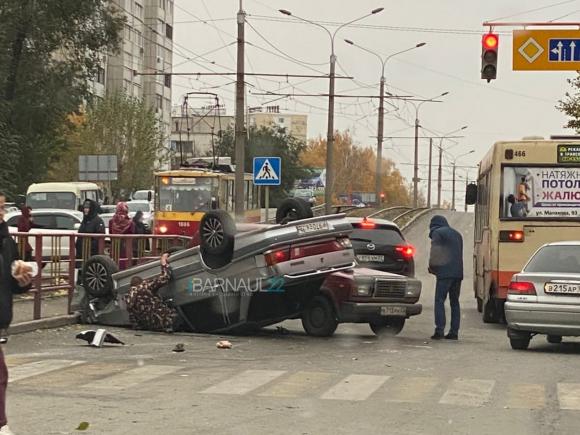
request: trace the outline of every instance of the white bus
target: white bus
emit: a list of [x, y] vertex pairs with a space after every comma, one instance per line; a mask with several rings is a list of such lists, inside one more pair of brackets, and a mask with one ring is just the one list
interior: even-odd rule
[[62, 209], [79, 210], [85, 200], [90, 199], [95, 201], [100, 204], [103, 198], [102, 191], [97, 184], [85, 182], [52, 182], [50, 183], [39, 183], [30, 185], [27, 192], [26, 201], [26, 205], [34, 209]]

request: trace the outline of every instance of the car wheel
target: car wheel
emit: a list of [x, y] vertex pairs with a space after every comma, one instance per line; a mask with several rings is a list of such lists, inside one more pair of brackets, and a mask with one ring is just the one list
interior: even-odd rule
[[530, 338], [517, 338], [513, 337], [515, 338], [510, 338], [510, 344], [513, 350], [524, 350], [528, 349], [530, 341]]
[[477, 307], [477, 311], [480, 313], [484, 312], [483, 311], [483, 300], [481, 298], [477, 297], [476, 296]]
[[200, 244], [207, 254], [214, 255], [221, 255], [233, 250], [234, 240], [236, 229], [234, 221], [227, 211], [220, 210], [214, 210], [205, 213], [200, 223]]
[[119, 271], [117, 264], [109, 257], [104, 255], [97, 255], [89, 258], [85, 264], [82, 274], [82, 282], [83, 286], [89, 295], [95, 298], [100, 298], [112, 295], [114, 290], [114, 285], [112, 277], [113, 274]]
[[562, 336], [554, 335], [548, 335], [547, 337], [547, 341], [552, 344], [560, 344], [562, 341]]
[[302, 315], [302, 324], [307, 334], [312, 336], [323, 337], [331, 336], [337, 328], [338, 324], [333, 306], [327, 297], [317, 295], [304, 311]]
[[313, 213], [309, 203], [299, 198], [290, 198], [283, 201], [276, 211], [276, 223], [286, 223], [291, 221], [305, 219], [313, 217]]
[[402, 330], [405, 324], [406, 319], [403, 317], [387, 317], [378, 322], [370, 322], [369, 325], [371, 329], [376, 335], [380, 337], [389, 336], [393, 336], [399, 334]]
[[498, 301], [491, 296], [487, 303], [483, 304], [483, 323], [499, 323], [501, 317], [500, 308]]

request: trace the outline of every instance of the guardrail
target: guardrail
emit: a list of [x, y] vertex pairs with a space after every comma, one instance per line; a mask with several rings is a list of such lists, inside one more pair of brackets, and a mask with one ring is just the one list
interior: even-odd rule
[[[27, 241], [33, 249], [32, 261], [36, 263], [40, 272], [34, 279], [32, 288], [28, 293], [33, 295], [33, 320], [42, 319], [42, 295], [58, 291], [66, 291], [68, 299], [67, 312], [61, 314], [71, 314], [71, 304], [74, 290], [78, 276], [86, 260], [93, 255], [107, 255], [122, 269], [138, 264], [156, 259], [164, 252], [173, 247], [190, 247], [192, 239], [188, 237], [169, 235], [121, 235], [99, 234], [80, 234], [73, 232], [56, 233], [10, 233], [18, 245], [21, 258], [25, 258]], [[77, 252], [77, 240], [80, 240], [80, 252]]]
[[[407, 206], [394, 206], [379, 210], [376, 212], [369, 215], [368, 216], [368, 217], [372, 217], [390, 219], [394, 219], [394, 218], [390, 216], [396, 212], [397, 212], [401, 210], [412, 210], [412, 208]], [[395, 213], [395, 218], [397, 215]]]

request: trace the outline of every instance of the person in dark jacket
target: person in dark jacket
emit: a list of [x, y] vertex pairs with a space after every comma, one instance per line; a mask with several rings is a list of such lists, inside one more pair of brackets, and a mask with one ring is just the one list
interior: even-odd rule
[[[150, 234], [151, 232], [144, 222], [144, 216], [143, 212], [138, 210], [133, 218], [134, 234]], [[133, 255], [136, 260], [140, 257], [144, 255], [144, 251], [149, 250], [150, 244], [148, 239], [136, 239], [133, 244]]]
[[[83, 219], [78, 232], [80, 234], [105, 234], [106, 232], [105, 225], [98, 213], [99, 206], [95, 201], [87, 199], [83, 205]], [[86, 260], [91, 256], [98, 254], [98, 240], [94, 238], [78, 237], [75, 244], [76, 254], [76, 258]], [[83, 266], [77, 261], [77, 268], [81, 268]]]
[[[28, 273], [19, 274], [16, 278], [12, 274], [12, 267], [13, 263], [19, 260], [17, 244], [10, 235], [7, 224], [4, 220], [5, 210], [5, 195], [0, 192], [0, 329], [7, 330], [12, 320], [13, 312], [12, 313], [13, 294], [26, 292], [30, 287], [32, 276]], [[0, 346], [0, 434], [12, 434], [7, 424], [6, 409], [6, 392], [8, 380], [8, 372], [2, 348]], [[2, 342], [6, 342], [6, 335], [2, 334], [3, 338]]]
[[[459, 299], [461, 284], [463, 277], [463, 240], [461, 234], [454, 229], [450, 227], [445, 217], [437, 215], [431, 219], [429, 236], [431, 240], [431, 249], [429, 263], [429, 272], [436, 276], [435, 305], [434, 309], [435, 319], [435, 332], [431, 339], [439, 339], [443, 338], [457, 340], [460, 323], [460, 306]], [[445, 312], [445, 301], [449, 293], [451, 310], [451, 323], [449, 333], [444, 335], [446, 323]]]

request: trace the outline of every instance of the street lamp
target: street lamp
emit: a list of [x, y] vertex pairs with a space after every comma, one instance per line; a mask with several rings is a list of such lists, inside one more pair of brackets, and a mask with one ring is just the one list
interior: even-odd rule
[[432, 102], [437, 98], [444, 97], [450, 93], [447, 91], [429, 99], [423, 101], [418, 104], [409, 101], [415, 109], [415, 132], [414, 167], [413, 187], [414, 189], [413, 202], [413, 206], [415, 209], [418, 205], [418, 184], [419, 180], [418, 175], [418, 169], [419, 165], [418, 160], [418, 144], [419, 120], [419, 110], [422, 105], [427, 102]]
[[455, 210], [455, 191], [456, 171], [456, 163], [459, 159], [475, 152], [475, 150], [471, 150], [454, 158], [452, 165], [453, 169], [452, 184], [452, 210]]
[[437, 204], [437, 208], [441, 208], [441, 200], [442, 178], [442, 156], [443, 152], [442, 145], [444, 139], [453, 134], [464, 130], [469, 127], [466, 125], [443, 135], [440, 137], [439, 150], [438, 178], [438, 191]]
[[385, 9], [383, 7], [374, 9], [368, 14], [350, 21], [341, 25], [333, 32], [326, 27], [316, 22], [294, 15], [290, 11], [283, 9], [279, 9], [279, 12], [285, 15], [294, 17], [299, 20], [321, 28], [326, 31], [330, 38], [331, 46], [329, 81], [329, 94], [328, 115], [327, 138], [326, 172], [325, 193], [325, 210], [326, 214], [331, 214], [332, 208], [334, 177], [333, 163], [334, 147], [334, 122], [335, 78], [336, 60], [334, 40], [337, 34], [342, 28], [381, 12]]
[[378, 128], [377, 141], [377, 157], [375, 183], [375, 196], [377, 203], [378, 203], [382, 190], [382, 182], [381, 178], [382, 172], [382, 148], [384, 125], [384, 117], [385, 73], [385, 67], [388, 60], [396, 56], [426, 45], [427, 44], [423, 42], [411, 47], [392, 54], [383, 58], [379, 53], [354, 43], [352, 40], [345, 39], [345, 42], [373, 55], [377, 57], [382, 67], [381, 72], [379, 98]]

